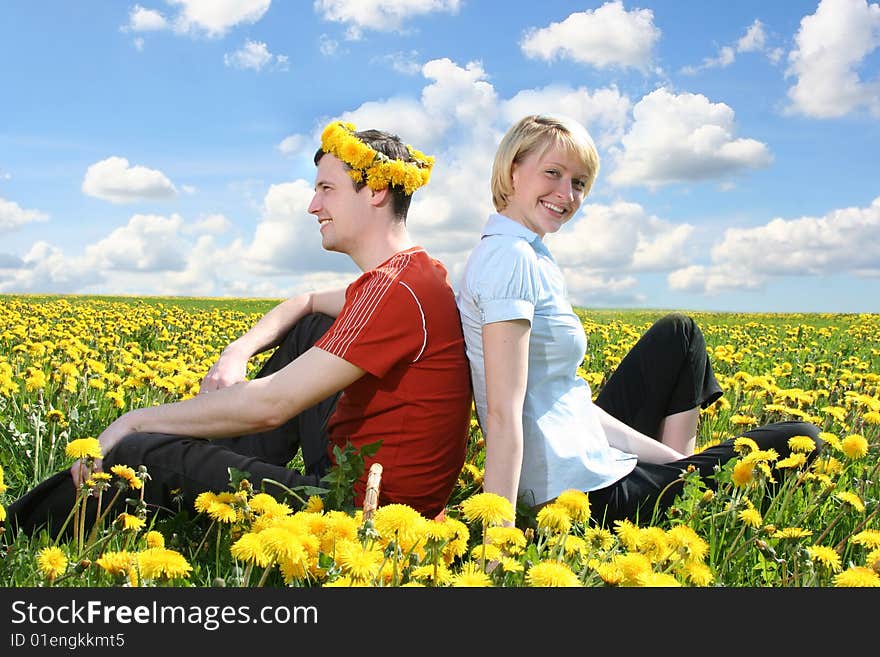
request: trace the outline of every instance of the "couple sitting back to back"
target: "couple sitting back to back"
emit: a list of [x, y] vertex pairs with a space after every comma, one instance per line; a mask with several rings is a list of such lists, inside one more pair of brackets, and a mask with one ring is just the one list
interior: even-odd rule
[[[366, 459], [366, 471], [374, 460], [383, 465], [379, 504], [404, 503], [430, 519], [442, 514], [463, 466], [473, 399], [486, 446], [484, 490], [533, 507], [547, 503], [568, 488], [589, 492], [594, 520], [636, 519], [690, 465], [709, 478], [716, 466], [734, 457], [733, 439], [694, 454], [698, 413], [721, 395], [699, 327], [687, 316], [672, 313], [655, 323], [630, 351], [593, 401], [588, 384], [575, 374], [585, 355], [586, 336], [566, 297], [564, 278], [542, 238], [557, 231], [578, 211], [599, 171], [598, 154], [585, 128], [568, 118], [534, 115], [518, 121], [503, 138], [494, 160], [491, 187], [495, 209], [469, 258], [456, 297], [444, 266], [408, 237], [406, 219], [413, 192], [428, 181], [434, 160], [389, 133], [335, 121], [325, 127], [316, 155], [315, 194], [307, 210], [316, 217], [324, 249], [348, 255], [363, 273], [346, 288], [295, 295], [271, 309], [250, 330], [228, 345], [202, 381], [199, 395], [187, 400], [131, 410], [110, 424], [99, 436], [103, 460], [77, 462], [34, 487], [8, 507], [9, 522], [21, 531], [59, 533], [75, 502], [77, 489], [90, 473], [121, 464], [148, 468], [143, 500], [155, 510], [174, 508], [173, 497], [191, 509], [200, 492], [227, 490], [230, 467], [247, 473], [253, 486], [297, 506], [284, 489], [318, 485], [333, 463], [333, 449], [382, 442], [377, 452]], [[808, 435], [819, 444], [817, 426], [789, 421], [757, 428], [743, 434], [785, 456], [789, 436]], [[245, 378], [250, 357], [275, 348], [255, 378]], [[355, 483], [354, 503], [363, 504], [366, 475]], [[303, 472], [287, 466], [301, 450]], [[675, 494], [666, 493], [660, 507], [668, 506]]]

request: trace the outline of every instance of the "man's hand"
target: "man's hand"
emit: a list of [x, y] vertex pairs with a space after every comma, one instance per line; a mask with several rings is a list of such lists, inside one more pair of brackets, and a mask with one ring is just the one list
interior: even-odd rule
[[204, 393], [230, 386], [246, 380], [248, 358], [236, 352], [227, 349], [222, 352], [219, 358], [209, 370], [201, 382], [199, 393]]

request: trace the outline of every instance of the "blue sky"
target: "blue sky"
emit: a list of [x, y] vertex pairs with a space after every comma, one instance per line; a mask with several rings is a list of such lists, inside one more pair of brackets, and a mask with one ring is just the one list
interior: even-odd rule
[[345, 256], [321, 251], [317, 221], [306, 212], [315, 175], [312, 158], [322, 126], [335, 117], [394, 132], [437, 160], [430, 184], [416, 193], [408, 222], [411, 234], [458, 276], [492, 206], [488, 185], [493, 152], [505, 130], [527, 112], [563, 113], [583, 121], [599, 146], [602, 170], [579, 215], [547, 242], [565, 271], [573, 304], [590, 307], [633, 307], [751, 312], [878, 312], [880, 278], [880, 5], [863, 0], [779, 1], [650, 0], [617, 2], [454, 0], [143, 0], [140, 4], [103, 0], [11, 0], [0, 4], [0, 293], [49, 293], [277, 297], [351, 281], [358, 272]]

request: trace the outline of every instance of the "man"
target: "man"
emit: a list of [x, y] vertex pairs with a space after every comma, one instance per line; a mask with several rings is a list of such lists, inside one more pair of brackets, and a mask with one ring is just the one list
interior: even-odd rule
[[[116, 419], [99, 437], [104, 461], [96, 460], [92, 469], [108, 471], [113, 464], [148, 467], [144, 501], [158, 508], [171, 507], [175, 495], [191, 510], [199, 492], [227, 490], [230, 467], [247, 473], [251, 484], [282, 499], [286, 489], [318, 484], [332, 462], [334, 446], [362, 446], [381, 441], [380, 450], [366, 460], [366, 471], [374, 460], [384, 466], [379, 504], [404, 503], [430, 518], [442, 512], [463, 465], [471, 405], [470, 377], [454, 296], [444, 266], [411, 241], [405, 223], [413, 191], [427, 182], [434, 161], [388, 133], [372, 130], [357, 132], [350, 123], [333, 122], [326, 127], [314, 159], [317, 166], [314, 196], [308, 209], [317, 219], [324, 249], [347, 254], [364, 273], [346, 289], [293, 296], [271, 310], [241, 337], [228, 346], [203, 380], [199, 395], [183, 401], [133, 410]], [[74, 503], [76, 488], [88, 474], [86, 464], [79, 461], [14, 502], [8, 509], [11, 523], [29, 532], [45, 524], [58, 531]], [[278, 345], [256, 378], [245, 380], [248, 359]], [[305, 473], [286, 467], [301, 448]], [[355, 484], [355, 504], [362, 504], [366, 477]]]

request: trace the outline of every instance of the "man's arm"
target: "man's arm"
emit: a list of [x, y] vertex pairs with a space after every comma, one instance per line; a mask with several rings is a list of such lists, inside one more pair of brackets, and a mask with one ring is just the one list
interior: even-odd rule
[[334, 317], [339, 316], [345, 300], [345, 288], [324, 291], [305, 293], [285, 300], [270, 310], [247, 332], [227, 346], [201, 382], [200, 392], [214, 391], [244, 381], [247, 373], [247, 363], [251, 357], [278, 345], [295, 324], [303, 317], [314, 312], [322, 313]]
[[[118, 418], [99, 437], [102, 454], [106, 455], [124, 436], [137, 432], [154, 432], [209, 439], [228, 437], [265, 431], [279, 426], [292, 417], [351, 384], [365, 374], [364, 370], [317, 347], [313, 347], [282, 369], [268, 376], [242, 382], [178, 402], [132, 410]], [[75, 484], [79, 486], [83, 470], [78, 461], [71, 468]], [[100, 470], [101, 464], [97, 461], [94, 470]]]

